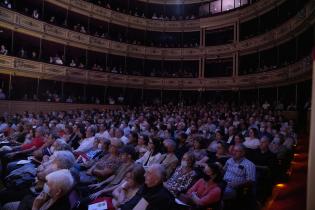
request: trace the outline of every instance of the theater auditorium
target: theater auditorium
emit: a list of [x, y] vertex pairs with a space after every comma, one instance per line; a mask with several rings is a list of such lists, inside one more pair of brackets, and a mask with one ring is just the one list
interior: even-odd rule
[[0, 0], [0, 210], [315, 210], [315, 83], [311, 74], [315, 68], [315, 0]]

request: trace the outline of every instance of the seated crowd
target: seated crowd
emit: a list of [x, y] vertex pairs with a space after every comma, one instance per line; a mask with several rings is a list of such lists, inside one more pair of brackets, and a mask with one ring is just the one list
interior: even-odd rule
[[247, 105], [237, 106], [219, 102], [205, 105], [187, 106], [161, 105], [162, 106], [123, 107], [116, 110], [83, 110], [43, 113], [4, 114], [0, 119], [0, 136], [1, 180], [4, 187], [0, 190], [0, 204], [3, 209], [61, 210], [78, 209], [86, 209], [90, 205], [107, 205], [108, 209], [134, 210], [197, 209], [257, 209], [270, 196], [273, 185], [284, 178], [288, 169], [297, 140], [293, 120], [287, 120], [270, 106], [263, 108]]

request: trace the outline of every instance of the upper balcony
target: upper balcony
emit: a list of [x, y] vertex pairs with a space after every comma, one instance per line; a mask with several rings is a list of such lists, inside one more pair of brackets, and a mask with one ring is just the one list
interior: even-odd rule
[[[228, 25], [232, 25], [236, 22], [248, 19], [264, 13], [272, 9], [286, 1], [287, 0], [261, 0], [256, 2], [252, 5], [242, 8], [232, 10], [227, 7], [226, 9], [223, 2], [221, 4], [221, 0], [217, 0], [206, 6], [206, 10], [216, 9], [214, 10], [212, 16], [200, 16], [203, 18], [184, 18], [181, 20], [170, 20], [173, 18], [167, 18], [160, 19], [160, 17], [152, 19], [151, 14], [148, 14], [148, 17], [141, 17], [141, 15], [130, 15], [128, 10], [124, 13], [121, 11], [116, 9], [103, 7], [83, 0], [45, 0], [46, 5], [48, 3], [56, 5], [70, 12], [75, 12], [79, 14], [99, 20], [113, 23], [122, 26], [129, 26], [136, 29], [143, 30], [171, 32], [194, 31], [198, 31], [202, 28], [217, 28]], [[42, 10], [40, 4], [38, 4], [38, 11]], [[238, 8], [238, 0], [236, 0], [236, 8]], [[31, 1], [33, 5], [35, 1]], [[217, 15], [222, 12], [222, 15]], [[164, 11], [167, 9], [160, 9]], [[21, 4], [25, 1], [18, 3]], [[249, 1], [247, 1], [246, 6]], [[211, 4], [215, 3], [215, 5]], [[233, 6], [234, 8], [234, 1]]]
[[167, 48], [149, 47], [112, 41], [104, 38], [92, 36], [70, 30], [37, 20], [3, 8], [0, 8], [0, 12], [1, 26], [7, 28], [23, 33], [60, 43], [67, 43], [70, 45], [90, 49], [101, 52], [110, 52], [114, 54], [124, 55], [128, 55], [132, 57], [146, 57], [152, 59], [194, 59], [206, 57], [208, 58], [225, 57], [231, 56], [233, 53], [251, 51], [265, 46], [277, 44], [283, 42], [300, 33], [303, 26], [314, 23], [315, 19], [314, 11], [315, 9], [315, 5], [313, 1], [311, 1], [306, 6], [301, 12], [301, 13], [288, 20], [280, 26], [270, 31], [258, 36], [238, 42], [215, 46], [203, 46], [196, 48]]

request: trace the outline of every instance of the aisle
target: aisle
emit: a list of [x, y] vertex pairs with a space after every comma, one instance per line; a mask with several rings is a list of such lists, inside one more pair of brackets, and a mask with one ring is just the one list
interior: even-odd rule
[[296, 153], [293, 160], [292, 165], [291, 175], [287, 183], [279, 184], [274, 188], [272, 199], [268, 203], [264, 209], [265, 210], [306, 210], [306, 197], [307, 165], [308, 141], [308, 137], [304, 136], [306, 137], [301, 138], [301, 142], [299, 142], [299, 146], [297, 146]]

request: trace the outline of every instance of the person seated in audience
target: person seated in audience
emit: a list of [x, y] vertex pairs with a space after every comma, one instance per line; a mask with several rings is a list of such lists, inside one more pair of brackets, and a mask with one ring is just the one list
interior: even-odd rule
[[56, 22], [55, 17], [56, 16], [51, 16], [49, 20], [50, 23], [55, 23]]
[[84, 139], [80, 142], [80, 146], [75, 150], [74, 149], [74, 153], [79, 153], [83, 152], [84, 153], [90, 151], [93, 147], [95, 139], [94, 134], [95, 136], [95, 131], [93, 127], [88, 127], [85, 133], [86, 134], [86, 138]]
[[197, 207], [204, 207], [202, 208], [210, 207], [215, 204], [221, 201], [221, 190], [220, 185], [222, 178], [221, 170], [220, 166], [214, 163], [212, 163], [208, 162], [203, 171], [203, 175], [201, 179], [200, 179], [188, 190], [186, 194], [181, 194], [179, 198], [182, 201], [187, 204]]
[[32, 15], [33, 18], [38, 19], [39, 19], [39, 14], [37, 10], [38, 9], [34, 9]]
[[45, 143], [42, 148], [36, 150], [31, 154], [33, 155], [35, 159], [41, 161], [46, 155], [46, 158], [50, 156], [56, 151], [63, 150], [67, 150], [71, 151], [71, 147], [62, 139], [61, 140], [58, 136], [50, 134], [45, 142]]
[[203, 157], [201, 160], [196, 162], [195, 165], [199, 166], [204, 167], [206, 166], [207, 162], [216, 163], [220, 164], [222, 168], [224, 166], [226, 162], [230, 157], [227, 152], [227, 145], [225, 142], [221, 141], [220, 140], [217, 144], [217, 151], [215, 152], [208, 152], [207, 156]]
[[5, 46], [5, 45], [1, 45], [0, 50], [0, 54], [5, 55], [9, 54], [8, 53], [8, 51]]
[[57, 54], [53, 60], [54, 63], [58, 65], [63, 65], [63, 61]]
[[119, 150], [122, 146], [122, 142], [118, 139], [113, 137], [110, 141], [109, 154], [103, 157], [99, 160], [90, 168], [87, 171], [80, 174], [80, 182], [84, 183], [85, 184], [90, 184], [96, 181], [96, 177], [102, 180], [104, 180], [113, 175], [115, 172], [119, 167], [121, 163], [120, 159], [119, 158]]
[[224, 133], [219, 130], [218, 129], [215, 133], [215, 138], [210, 144], [208, 148], [208, 151], [211, 152], [215, 153], [217, 150], [218, 142], [222, 141], [223, 139]]
[[12, 5], [10, 1], [9, 0], [5, 0], [0, 4], [3, 6], [7, 8], [8, 9], [12, 9]]
[[122, 149], [120, 156], [121, 163], [118, 167], [118, 168], [113, 174], [113, 175], [101, 182], [94, 184], [89, 185], [87, 188], [85, 187], [80, 190], [81, 194], [85, 196], [86, 197], [81, 200], [81, 205], [85, 205], [89, 203], [95, 199], [98, 198], [103, 195], [107, 195], [111, 194], [114, 190], [120, 187], [124, 182], [124, 178], [128, 172], [130, 172], [134, 167], [135, 169], [136, 165], [134, 161], [136, 158], [136, 154], [134, 148], [130, 146], [124, 146]]
[[37, 53], [34, 51], [32, 51], [31, 55], [31, 59], [37, 60], [35, 59], [39, 58], [37, 57]]
[[26, 58], [27, 57], [27, 53], [24, 49], [23, 47], [19, 50], [18, 55], [18, 56], [22, 58]]
[[85, 27], [83, 26], [80, 27], [80, 32], [82, 33], [86, 33]]
[[195, 138], [194, 136], [193, 143], [193, 147], [190, 148], [190, 150], [194, 155], [196, 161], [199, 161], [200, 160], [207, 155], [207, 153], [205, 147], [205, 140], [204, 138], [200, 136], [196, 136]]
[[71, 67], [76, 67], [76, 63], [75, 63], [74, 59], [71, 59], [71, 61], [69, 65]]
[[[44, 137], [44, 132], [42, 128], [40, 127], [38, 128], [36, 128], [35, 135], [35, 136], [29, 143], [25, 143], [19, 146], [6, 147], [2, 147], [1, 150], [0, 155], [4, 158], [4, 157], [10, 160], [11, 160], [14, 158], [18, 158], [19, 156], [23, 156], [30, 153], [43, 146], [44, 142], [45, 144], [44, 140], [43, 135]], [[4, 164], [4, 160], [3, 158], [2, 161]]]
[[240, 133], [239, 133], [235, 135], [234, 138], [234, 144], [230, 145], [228, 149], [228, 153], [231, 154], [232, 154], [234, 146], [237, 145], [243, 145], [244, 139], [243, 135]]
[[184, 132], [180, 132], [182, 133], [178, 134], [177, 141], [177, 147], [175, 153], [178, 159], [180, 160], [187, 151], [188, 153], [189, 147], [189, 146], [186, 141], [187, 141], [187, 134], [184, 133]]
[[161, 163], [162, 159], [162, 153], [160, 152], [161, 146], [161, 140], [158, 138], [150, 138], [148, 143], [149, 151], [148, 151], [140, 158], [136, 161], [137, 163], [142, 164], [145, 168], [153, 164], [160, 163]]
[[163, 181], [165, 178], [166, 173], [165, 170], [163, 166], [159, 164], [151, 164], [153, 165], [149, 166], [145, 173], [145, 184], [142, 193], [142, 197], [132, 210], [147, 210], [170, 209], [174, 209], [175, 205], [174, 198], [172, 194], [163, 186]]
[[251, 161], [256, 165], [256, 187], [258, 200], [264, 202], [267, 197], [271, 194], [272, 186], [279, 175], [277, 172], [278, 171], [277, 167], [278, 165], [276, 157], [271, 151], [270, 153], [269, 146], [270, 142], [268, 138], [269, 137], [263, 136], [261, 139], [260, 149], [256, 152]]
[[245, 137], [245, 142], [244, 140], [243, 144], [247, 149], [246, 154], [247, 152], [247, 157], [251, 158], [259, 147], [260, 143], [260, 140], [258, 138], [258, 130], [255, 128], [251, 127], [250, 129], [249, 127], [248, 137]]
[[[50, 156], [49, 160], [41, 163], [36, 170], [35, 166], [29, 165], [27, 166], [35, 169], [36, 175], [36, 183], [34, 180], [34, 185], [32, 184], [31, 186], [27, 187], [20, 188], [20, 187], [16, 185], [9, 188], [5, 188], [4, 190], [0, 191], [0, 195], [2, 199], [0, 199], [0, 203], [3, 204], [10, 202], [17, 201], [21, 201], [25, 196], [29, 195], [33, 195], [37, 192], [42, 190], [45, 182], [46, 181], [45, 177], [49, 174], [55, 171], [62, 169], [68, 169], [72, 168], [75, 162], [75, 159], [72, 153], [68, 151], [57, 151], [51, 156]], [[24, 176], [28, 173], [24, 172], [25, 166], [17, 173], [25, 173]], [[26, 170], [30, 172], [30, 169]], [[21, 180], [24, 182], [26, 180]]]
[[[33, 199], [32, 197], [27, 197], [32, 206], [28, 206], [33, 210], [59, 210], [59, 209], [63, 210], [70, 209], [71, 204], [70, 203], [68, 196], [71, 190], [73, 189], [75, 182], [70, 171], [67, 169], [63, 169], [51, 173], [46, 176], [46, 182], [42, 191], [37, 197]], [[5, 205], [2, 209], [14, 210], [21, 209], [26, 209], [27, 205], [26, 205], [19, 201], [11, 203]]]
[[194, 162], [194, 157], [192, 153], [187, 152], [182, 157], [180, 166], [177, 167], [175, 171], [169, 179], [165, 182], [164, 183], [164, 187], [172, 193], [175, 197], [179, 196], [180, 193], [185, 193], [192, 184], [196, 176], [196, 172], [193, 170]]
[[140, 135], [138, 139], [138, 143], [136, 147], [135, 148], [136, 152], [139, 154], [139, 158], [141, 158], [149, 149], [148, 145], [149, 139], [150, 138], [146, 135]]
[[159, 19], [158, 18], [156, 14], [157, 13], [153, 13], [152, 19], [155, 20]]
[[166, 152], [161, 159], [162, 159], [160, 163], [163, 165], [166, 171], [166, 178], [170, 177], [170, 176], [174, 171], [178, 162], [178, 159], [175, 154], [176, 144], [173, 140], [169, 139], [165, 139], [163, 143], [166, 150]]
[[78, 152], [76, 153], [78, 157], [77, 159], [77, 163], [84, 163], [92, 159], [93, 159], [101, 153], [103, 148], [104, 143], [105, 142], [98, 138], [95, 138], [93, 143], [93, 147], [86, 152]]
[[252, 187], [256, 180], [256, 168], [254, 164], [252, 162], [245, 158], [245, 147], [242, 145], [235, 145], [233, 149], [233, 154], [232, 158], [228, 159], [224, 167], [225, 174], [224, 175], [223, 179], [227, 184], [227, 185], [224, 192], [224, 198], [225, 200], [232, 199], [236, 198], [237, 194], [237, 191], [242, 188], [247, 186]]

